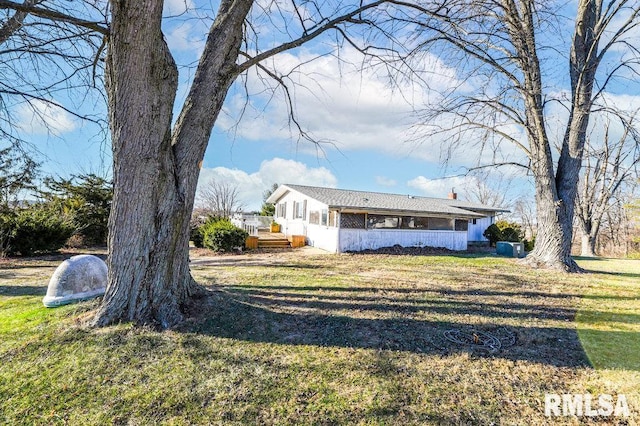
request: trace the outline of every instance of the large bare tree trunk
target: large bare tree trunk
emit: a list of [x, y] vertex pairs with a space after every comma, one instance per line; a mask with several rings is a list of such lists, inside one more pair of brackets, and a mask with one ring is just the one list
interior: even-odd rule
[[97, 326], [122, 321], [135, 321], [139, 323], [154, 323], [164, 328], [177, 324], [183, 317], [185, 304], [201, 290], [190, 275], [188, 254], [189, 224], [201, 162], [215, 121], [231, 83], [237, 74], [236, 65], [242, 34], [242, 23], [251, 5], [251, 0], [222, 1], [218, 17], [212, 26], [189, 96], [173, 130], [172, 113], [178, 82], [177, 68], [161, 33], [162, 0], [143, 0], [138, 2], [113, 1], [111, 35], [108, 54], [107, 81], [114, 162], [114, 197], [109, 226], [108, 286], [103, 303], [94, 321]]
[[536, 178], [536, 202], [538, 221], [538, 231], [534, 249], [527, 257], [525, 262], [535, 267], [540, 266], [572, 272], [578, 271], [579, 268], [571, 256], [572, 226], [572, 217], [567, 216], [567, 212], [558, 196], [553, 184], [540, 188], [545, 183]]
[[171, 143], [171, 129], [172, 113], [178, 82], [178, 71], [160, 30], [162, 1], [145, 0], [137, 3], [112, 1], [113, 17], [107, 67], [107, 81], [114, 164], [114, 196], [109, 226], [108, 286], [103, 305], [95, 320], [98, 325], [135, 319], [142, 322], [158, 321], [164, 327], [181, 320], [180, 305], [191, 295], [192, 287], [188, 269], [188, 244], [183, 233], [186, 207], [178, 189], [175, 160]]
[[[570, 117], [567, 126], [558, 163], [554, 181], [547, 183], [552, 174], [553, 167], [550, 156], [545, 152], [543, 162], [546, 170], [536, 170], [536, 154], [543, 150], [532, 150], [534, 175], [536, 180], [536, 193], [539, 222], [539, 231], [534, 249], [530, 256], [529, 262], [533, 264], [540, 263], [570, 272], [581, 271], [571, 256], [575, 204], [586, 136], [591, 111], [593, 87], [596, 72], [599, 65], [597, 27], [601, 13], [602, 3], [597, 0], [580, 0], [579, 2], [569, 64], [572, 94]], [[542, 85], [533, 88], [533, 94], [542, 93]], [[546, 141], [545, 146], [551, 145]]]
[[[531, 169], [535, 179], [538, 232], [534, 249], [529, 255], [526, 262], [534, 266], [542, 266], [569, 271], [580, 270], [571, 256], [571, 249], [573, 210], [573, 197], [566, 198], [562, 191], [570, 190], [570, 182], [554, 171], [554, 163], [545, 124], [542, 75], [535, 36], [535, 8], [532, 1], [513, 2], [505, 0], [501, 3], [509, 16], [520, 18], [506, 20], [505, 24], [511, 36], [511, 40], [517, 52], [517, 59], [523, 74], [524, 85], [519, 90], [524, 101], [529, 143], [529, 157], [531, 161]], [[576, 175], [576, 186], [580, 162], [577, 162], [578, 169], [570, 171]], [[568, 188], [563, 188], [560, 184], [569, 184]]]

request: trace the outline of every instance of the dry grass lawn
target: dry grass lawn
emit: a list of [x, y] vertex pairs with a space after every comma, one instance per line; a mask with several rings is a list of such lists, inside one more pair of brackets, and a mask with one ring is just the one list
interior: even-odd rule
[[[210, 257], [204, 252], [194, 252], [192, 266], [195, 277], [212, 290], [212, 296], [191, 307], [192, 318], [178, 329], [164, 332], [124, 325], [98, 330], [88, 329], [82, 323], [96, 301], [50, 310], [40, 306], [48, 278], [61, 259], [0, 260], [0, 423], [17, 424], [258, 424], [584, 424], [634, 424], [639, 421], [640, 359], [640, 260], [578, 260], [591, 273], [576, 275], [522, 268], [516, 261], [485, 255], [420, 256], [361, 255], [317, 255], [294, 251]], [[545, 393], [626, 394], [632, 415], [628, 418], [547, 418], [544, 414]]]

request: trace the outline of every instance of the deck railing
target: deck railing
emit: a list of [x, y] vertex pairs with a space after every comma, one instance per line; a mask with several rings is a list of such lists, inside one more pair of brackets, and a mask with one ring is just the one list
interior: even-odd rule
[[270, 216], [249, 215], [241, 214], [236, 214], [231, 218], [231, 222], [235, 225], [243, 229], [247, 232], [252, 236], [257, 236], [259, 229], [268, 229], [274, 217]]

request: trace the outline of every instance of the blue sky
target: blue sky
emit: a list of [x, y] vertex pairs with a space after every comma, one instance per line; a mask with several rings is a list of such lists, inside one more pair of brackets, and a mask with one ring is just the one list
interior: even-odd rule
[[[480, 153], [469, 147], [457, 150], [447, 167], [443, 167], [441, 146], [447, 139], [416, 137], [411, 107], [438, 100], [433, 92], [407, 81], [399, 81], [393, 89], [389, 86], [387, 76], [375, 69], [360, 70], [360, 55], [348, 47], [341, 51], [341, 62], [333, 56], [316, 57], [326, 50], [326, 40], [320, 40], [307, 46], [276, 56], [269, 64], [278, 69], [292, 69], [302, 63], [310, 62], [291, 75], [295, 99], [295, 113], [303, 127], [317, 139], [330, 141], [318, 147], [299, 138], [297, 132], [288, 125], [287, 107], [280, 92], [267, 93], [254, 72], [250, 72], [244, 85], [236, 84], [229, 93], [224, 110], [216, 124], [204, 161], [200, 182], [204, 183], [210, 179], [224, 180], [237, 186], [246, 209], [259, 209], [263, 191], [275, 183], [295, 183], [374, 191], [445, 197], [452, 187], [465, 199], [471, 187], [491, 183], [473, 177], [455, 176], [479, 162]], [[18, 112], [22, 129], [44, 155], [43, 168], [45, 173], [62, 176], [90, 172], [108, 175], [111, 160], [108, 143], [93, 125], [82, 122], [61, 111], [54, 111], [43, 106], [42, 115], [50, 126], [49, 130], [28, 110]], [[186, 14], [165, 23], [164, 29], [168, 43], [180, 66], [182, 84], [179, 91], [179, 98], [186, 94], [191, 65], [202, 49], [207, 23], [193, 18], [207, 13], [196, 9], [193, 0], [169, 0], [165, 10], [167, 15], [179, 14], [189, 7]], [[433, 73], [427, 77], [430, 86], [439, 88], [481, 85], [482, 81], [462, 80], [455, 69], [436, 56], [428, 54], [424, 57]], [[508, 191], [511, 199], [532, 194], [531, 180], [507, 169], [505, 182], [512, 182], [499, 188]], [[522, 159], [522, 153], [507, 147], [502, 154], [510, 159]], [[632, 94], [622, 96], [630, 106], [640, 98]], [[246, 105], [245, 86], [251, 95]], [[264, 37], [278, 37], [265, 31]], [[558, 82], [558, 92], [564, 89]]]

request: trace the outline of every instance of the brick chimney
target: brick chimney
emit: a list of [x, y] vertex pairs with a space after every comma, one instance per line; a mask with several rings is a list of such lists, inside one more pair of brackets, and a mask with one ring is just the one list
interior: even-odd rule
[[450, 193], [448, 195], [448, 199], [455, 200], [457, 200], [457, 194], [454, 190], [454, 188], [452, 188]]

